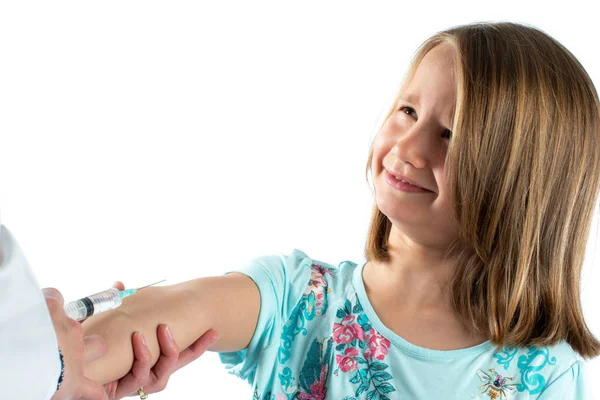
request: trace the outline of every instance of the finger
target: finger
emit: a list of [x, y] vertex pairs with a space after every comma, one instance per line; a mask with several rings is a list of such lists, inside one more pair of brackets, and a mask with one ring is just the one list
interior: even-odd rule
[[125, 290], [125, 286], [124, 285], [121, 281], [117, 281], [113, 284], [113, 288], [116, 288], [120, 290]]
[[117, 399], [116, 394], [116, 393], [118, 386], [118, 380], [115, 380], [104, 385], [104, 389], [108, 396], [108, 398], [113, 400]]
[[90, 336], [84, 337], [84, 362], [88, 363], [97, 359], [105, 355], [107, 351], [107, 347], [105, 341], [101, 336], [97, 335]]
[[176, 343], [174, 339], [171, 331], [166, 324], [160, 324], [157, 330], [157, 334], [159, 345], [160, 345], [161, 355], [171, 357], [178, 358], [179, 354], [179, 348]]
[[46, 299], [51, 298], [57, 300], [62, 304], [60, 305], [64, 304], [64, 299], [62, 295], [57, 289], [53, 288], [43, 288], [42, 290], [43, 294]]
[[65, 313], [64, 310], [64, 300], [61, 294], [57, 289], [53, 288], [43, 288], [42, 292], [44, 296], [52, 322], [57, 327], [62, 318], [64, 318]]
[[147, 384], [149, 390], [152, 392], [163, 390], [166, 386], [170, 376], [176, 369], [179, 356], [179, 349], [167, 325], [161, 324], [157, 330], [157, 334], [159, 345], [160, 345], [161, 355], [154, 367], [152, 369], [151, 380], [149, 384]]
[[47, 297], [45, 298], [48, 311], [53, 323], [55, 326], [66, 317], [63, 304], [65, 304], [55, 297]]
[[177, 370], [185, 366], [198, 358], [220, 338], [217, 332], [211, 329], [202, 336], [186, 349], [180, 353], [178, 363], [175, 370]]
[[89, 379], [84, 378], [80, 385], [81, 396], [77, 399], [94, 400], [110, 400], [103, 386]]
[[144, 335], [140, 332], [136, 332], [133, 336], [132, 340], [135, 359], [131, 371], [124, 377], [119, 380], [116, 392], [116, 398], [118, 399], [135, 393], [140, 387], [144, 387], [146, 389], [150, 374], [150, 370], [152, 366], [152, 359], [150, 351], [146, 345]]

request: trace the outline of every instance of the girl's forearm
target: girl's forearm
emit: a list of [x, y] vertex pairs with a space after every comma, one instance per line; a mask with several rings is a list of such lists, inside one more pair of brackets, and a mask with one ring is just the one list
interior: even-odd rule
[[[107, 353], [104, 357], [87, 364], [84, 372], [87, 377], [103, 384], [125, 376], [130, 370], [134, 359], [131, 339], [134, 332], [139, 331], [143, 333], [152, 356], [152, 363], [156, 362], [160, 354], [160, 350], [156, 334], [158, 325], [164, 323], [168, 325], [180, 350], [186, 348], [212, 326], [208, 313], [196, 312], [202, 308], [197, 305], [203, 301], [202, 296], [181, 286], [145, 288], [132, 296], [125, 299], [122, 306], [114, 310], [92, 317], [83, 323], [84, 335], [90, 335], [97, 334], [103, 337], [107, 346]], [[204, 302], [207, 307], [209, 302]]]
[[225, 276], [202, 278], [185, 282], [172, 286], [147, 288], [126, 299], [119, 308], [94, 316], [83, 323], [85, 336], [96, 334], [103, 337], [107, 346], [107, 354], [103, 357], [87, 364], [84, 372], [86, 376], [100, 383], [107, 383], [125, 376], [130, 370], [133, 364], [132, 334], [138, 330], [143, 333], [152, 356], [152, 364], [158, 360], [160, 353], [156, 332], [159, 324], [167, 324], [179, 348], [184, 350], [208, 330], [215, 329], [221, 338], [209, 349], [215, 351], [234, 351], [246, 348], [253, 335], [258, 319], [260, 307], [260, 294], [257, 287], [249, 277], [238, 273], [233, 273]]

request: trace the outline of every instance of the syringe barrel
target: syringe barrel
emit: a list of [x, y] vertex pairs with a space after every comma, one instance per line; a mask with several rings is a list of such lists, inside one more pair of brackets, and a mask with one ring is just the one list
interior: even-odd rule
[[120, 294], [120, 290], [116, 288], [112, 288], [105, 291], [71, 302], [64, 306], [65, 313], [71, 318], [79, 321], [100, 313], [119, 307], [122, 303], [122, 298]]

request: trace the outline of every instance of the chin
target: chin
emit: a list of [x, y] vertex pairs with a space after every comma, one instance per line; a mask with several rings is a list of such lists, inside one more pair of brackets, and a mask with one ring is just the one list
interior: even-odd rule
[[396, 199], [394, 199], [387, 195], [382, 196], [376, 192], [375, 197], [375, 201], [379, 210], [387, 217], [391, 220], [397, 219], [403, 215], [402, 211], [406, 209], [406, 207], [402, 207], [402, 204]]

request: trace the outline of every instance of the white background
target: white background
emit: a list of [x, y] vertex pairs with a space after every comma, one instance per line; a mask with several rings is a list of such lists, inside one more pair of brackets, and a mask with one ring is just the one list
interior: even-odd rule
[[[596, 15], [582, 2], [500, 2], [492, 6], [461, 2], [434, 3], [410, 2], [380, 3], [368, 2], [220, 2], [209, 5], [196, 2], [110, 2], [56, 1], [36, 3], [13, 1], [0, 5], [0, 203], [3, 221], [19, 241], [43, 286], [56, 286], [70, 300], [108, 288], [116, 278], [135, 288], [166, 277], [168, 285], [196, 277], [220, 274], [257, 256], [300, 249], [322, 261], [361, 260], [373, 196], [363, 174], [368, 148], [415, 49], [431, 34], [454, 25], [484, 20], [525, 22], [543, 29], [570, 49], [600, 87], [600, 63]], [[226, 373], [212, 352], [173, 376], [166, 391], [150, 399], [211, 398], [251, 398], [246, 383]], [[593, 267], [597, 224], [594, 224], [584, 271], [583, 299], [588, 325], [600, 337], [600, 316], [596, 309], [600, 272]], [[590, 362], [590, 378], [600, 373], [599, 359]]]

